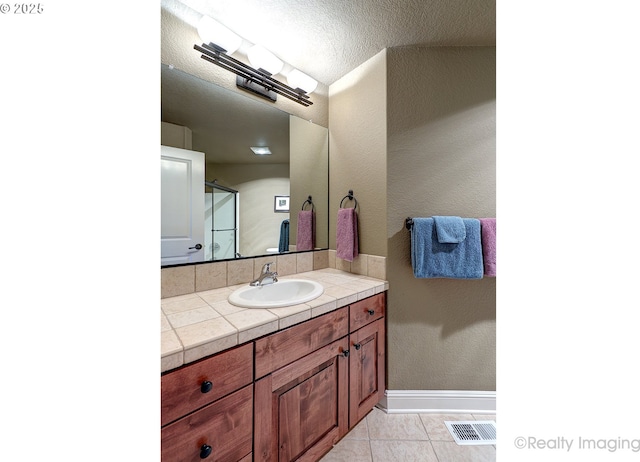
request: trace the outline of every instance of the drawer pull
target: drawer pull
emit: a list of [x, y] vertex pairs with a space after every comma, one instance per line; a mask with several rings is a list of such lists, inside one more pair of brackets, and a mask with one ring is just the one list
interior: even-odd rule
[[206, 444], [203, 444], [200, 449], [200, 458], [203, 459], [204, 459], [210, 456], [212, 451], [212, 447]]
[[342, 354], [344, 357], [348, 357], [350, 352], [348, 351], [350, 350], [344, 350], [342, 353]]
[[356, 350], [360, 350], [361, 346], [361, 344], [360, 343], [356, 343], [355, 345], [354, 343], [354, 346]]
[[201, 385], [201, 391], [203, 394], [206, 393], [210, 392], [212, 390], [213, 386], [212, 382], [207, 380], [208, 381], [204, 381]]
[[370, 309], [368, 310], [367, 311], [369, 315], [374, 315], [375, 311], [371, 309]]

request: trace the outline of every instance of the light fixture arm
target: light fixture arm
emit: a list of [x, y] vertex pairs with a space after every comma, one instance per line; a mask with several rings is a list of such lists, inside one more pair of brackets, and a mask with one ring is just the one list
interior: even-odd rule
[[[226, 50], [212, 43], [208, 45], [203, 43], [202, 46], [194, 45], [194, 49], [202, 53], [201, 58], [207, 61], [217, 65], [245, 79], [249, 83], [255, 82], [264, 88], [267, 92], [272, 91], [296, 102], [304, 106], [308, 106], [313, 104], [304, 90], [300, 89], [295, 89], [271, 77], [266, 71], [262, 72], [226, 54]], [[275, 101], [275, 97], [270, 97], [265, 94], [259, 93], [269, 99]], [[255, 89], [249, 88], [245, 88], [251, 91], [255, 92]]]

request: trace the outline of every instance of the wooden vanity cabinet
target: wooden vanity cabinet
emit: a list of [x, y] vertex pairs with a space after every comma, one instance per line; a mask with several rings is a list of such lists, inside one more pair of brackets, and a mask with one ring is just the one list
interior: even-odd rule
[[251, 460], [253, 434], [252, 427], [253, 405], [253, 344], [249, 343], [207, 358], [161, 376], [161, 401], [162, 405], [161, 418], [161, 458], [163, 462], [183, 462], [207, 460], [218, 462], [233, 462]]
[[256, 341], [256, 370], [254, 432], [254, 460], [264, 462], [317, 461], [352, 428], [373, 409], [383, 396], [385, 388], [385, 325], [386, 293], [381, 293], [332, 312]]
[[256, 341], [256, 365], [254, 437], [254, 461], [303, 461], [315, 462], [348, 432], [348, 352], [348, 308], [344, 307], [311, 320]]
[[379, 403], [385, 389], [385, 326], [386, 292], [373, 296], [162, 375], [161, 449], [163, 462], [196, 462], [204, 459], [219, 462], [316, 462]]
[[385, 327], [386, 291], [355, 303], [350, 306], [349, 366], [350, 375], [349, 388], [349, 429], [353, 428], [362, 418], [366, 416], [383, 397], [385, 388]]

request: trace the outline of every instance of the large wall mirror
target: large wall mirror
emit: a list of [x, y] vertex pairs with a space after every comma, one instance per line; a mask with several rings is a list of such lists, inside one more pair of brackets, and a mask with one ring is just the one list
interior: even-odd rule
[[[328, 249], [328, 130], [241, 93], [226, 89], [169, 66], [161, 65], [162, 175], [162, 240], [168, 237], [187, 248], [202, 246], [187, 251], [188, 258], [162, 258], [161, 266], [169, 266], [295, 252], [299, 211], [313, 210], [315, 217], [315, 249]], [[197, 193], [204, 193], [204, 210], [193, 209], [184, 196], [189, 196], [167, 188], [165, 176], [165, 150], [178, 153], [182, 151], [204, 153], [204, 175], [195, 182]], [[203, 221], [203, 241], [195, 244], [186, 239], [189, 230], [174, 226], [165, 229], [165, 222], [179, 223], [181, 218], [169, 219], [169, 210], [176, 209], [176, 204], [181, 204], [177, 214], [183, 217], [192, 212]], [[250, 147], [269, 147], [271, 155], [256, 155]], [[289, 247], [283, 249], [282, 242], [287, 235]]]

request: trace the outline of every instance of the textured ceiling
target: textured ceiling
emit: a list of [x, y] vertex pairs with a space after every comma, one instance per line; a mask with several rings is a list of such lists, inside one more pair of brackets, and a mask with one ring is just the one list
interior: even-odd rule
[[326, 85], [331, 84], [385, 48], [412, 45], [435, 46], [453, 46], [496, 45], [496, 0], [180, 0], [183, 4], [200, 13], [208, 15], [219, 21], [251, 43], [263, 45], [287, 63], [303, 71]]

